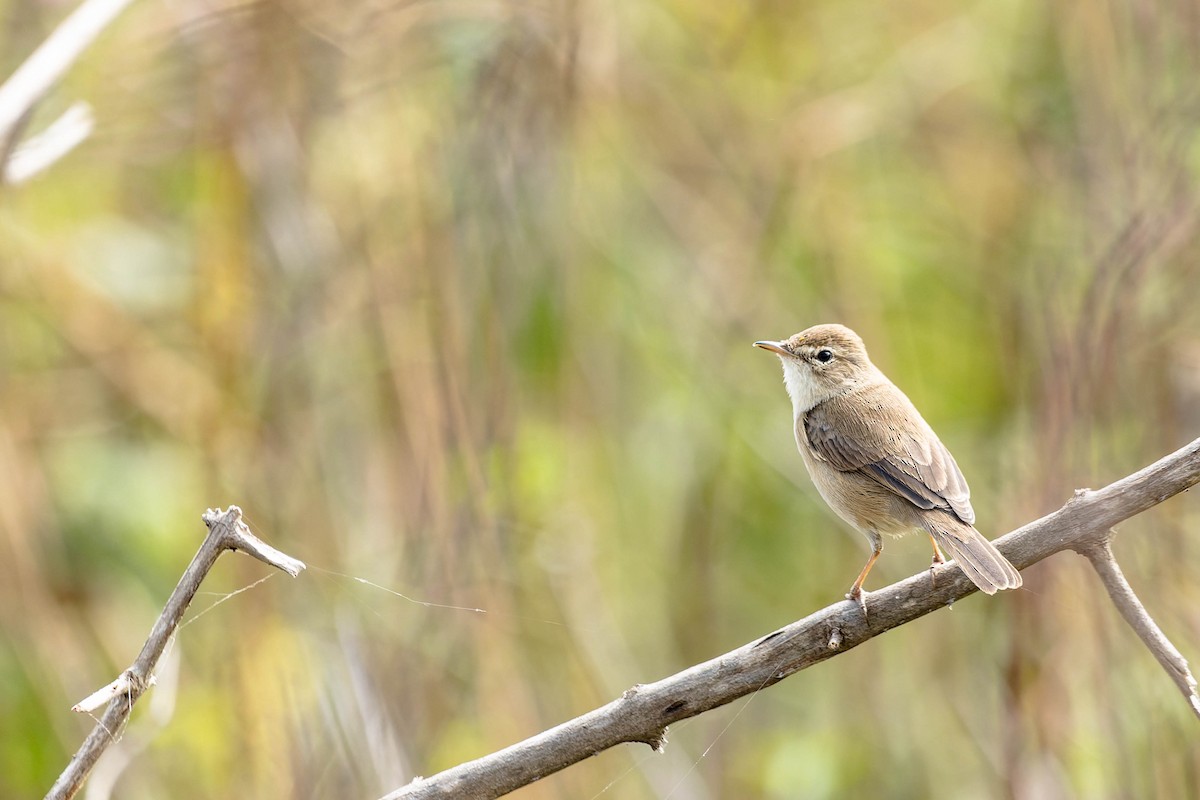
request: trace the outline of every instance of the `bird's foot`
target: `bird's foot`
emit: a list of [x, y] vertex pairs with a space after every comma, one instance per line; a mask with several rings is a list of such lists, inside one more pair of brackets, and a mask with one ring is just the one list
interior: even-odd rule
[[856, 602], [862, 611], [864, 618], [867, 617], [866, 597], [868, 593], [862, 590], [861, 586], [855, 586], [849, 593], [845, 595], [846, 599]]
[[934, 554], [929, 569], [931, 584], [931, 589], [936, 589], [936, 571], [939, 565], [946, 564], [946, 559], [937, 546], [935, 542]]

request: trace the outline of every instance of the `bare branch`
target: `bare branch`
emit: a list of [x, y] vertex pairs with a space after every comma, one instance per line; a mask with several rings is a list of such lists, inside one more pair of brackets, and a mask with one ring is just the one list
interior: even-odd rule
[[18, 68], [0, 87], [0, 185], [23, 182], [58, 160], [90, 135], [93, 125], [89, 106], [83, 103], [75, 103], [37, 138], [23, 146], [18, 146], [21, 135], [37, 104], [53, 87], [108, 25], [130, 4], [133, 0], [84, 0]]
[[[94, 692], [73, 706], [71, 710], [77, 713], [89, 713], [107, 704], [115, 697], [128, 694], [133, 684], [129, 672], [124, 672], [108, 684]], [[148, 684], [153, 685], [154, 681], [152, 677]]]
[[210, 529], [223, 523], [229, 514], [236, 512], [237, 516], [236, 524], [225, 525], [226, 548], [241, 551], [269, 565], [277, 568], [294, 577], [306, 568], [304, 562], [287, 555], [267, 544], [252, 534], [247, 526], [240, 519], [241, 512], [238, 507], [232, 505], [228, 511], [208, 510], [202, 519]]
[[227, 511], [209, 510], [202, 517], [210, 532], [184, 573], [152, 629], [148, 639], [133, 664], [114, 681], [76, 705], [75, 710], [88, 710], [107, 700], [108, 705], [102, 717], [46, 796], [47, 800], [62, 800], [73, 797], [104, 750], [113, 742], [130, 715], [133, 705], [153, 682], [155, 668], [167, 644], [204, 579], [224, 550], [241, 550], [294, 576], [306, 567], [303, 563], [272, 548], [255, 537], [241, 520], [241, 509], [231, 505]]
[[1125, 577], [1112, 552], [1110, 535], [1077, 550], [1088, 558], [1103, 583], [1106, 590], [1122, 616], [1133, 629], [1180, 689], [1195, 714], [1200, 718], [1200, 696], [1197, 692], [1197, 682], [1191, 672], [1187, 661], [1167, 638], [1142, 604]]
[[133, 0], [84, 0], [13, 74], [0, 88], [0, 139], [47, 93], [93, 41]]
[[[54, 164], [86, 139], [94, 129], [94, 121], [89, 104], [77, 101], [44, 130], [12, 149], [12, 153], [0, 152], [0, 184], [15, 185], [25, 182]], [[19, 125], [13, 129], [10, 141], [15, 143], [23, 127]]]
[[[500, 751], [460, 765], [427, 779], [419, 778], [387, 795], [384, 800], [424, 798], [496, 798], [621, 743], [644, 742], [659, 750], [664, 745], [667, 726], [754, 693], [812, 665], [845, 652], [886, 631], [930, 613], [976, 591], [970, 580], [952, 563], [934, 568], [932, 582], [929, 569], [871, 594], [869, 619], [850, 601], [839, 602], [756, 641], [652, 684], [635, 686], [613, 702]], [[1002, 537], [995, 544], [1019, 570], [1066, 549], [1082, 549], [1106, 541], [1113, 526], [1200, 482], [1200, 443], [1200, 439], [1143, 469], [1098, 491], [1080, 490], [1063, 508]]]
[[0, 130], [0, 186], [4, 185], [8, 180], [10, 173], [9, 166], [11, 158], [18, 148], [21, 139], [32, 117], [36, 106], [36, 102], [18, 117], [9, 127], [6, 131]]

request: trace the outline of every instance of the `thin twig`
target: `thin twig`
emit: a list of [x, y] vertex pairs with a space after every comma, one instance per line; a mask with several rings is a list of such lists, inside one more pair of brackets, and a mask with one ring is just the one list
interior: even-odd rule
[[132, 665], [110, 684], [77, 704], [76, 710], [98, 707], [98, 703], [107, 700], [107, 708], [99, 721], [46, 796], [47, 800], [65, 800], [74, 796], [104, 750], [114, 741], [130, 715], [133, 705], [153, 682], [154, 670], [167, 644], [204, 579], [224, 550], [241, 550], [294, 576], [305, 568], [304, 563], [276, 550], [255, 537], [241, 520], [241, 510], [235, 505], [224, 511], [208, 509], [202, 518], [210, 531], [184, 573], [156, 622], [144, 646]]
[[1134, 630], [1187, 699], [1194, 713], [1200, 718], [1200, 695], [1197, 691], [1197, 682], [1191, 672], [1187, 661], [1167, 638], [1140, 601], [1125, 577], [1112, 552], [1110, 535], [1076, 549], [1088, 559], [1099, 576], [1112, 601], [1128, 624]]
[[[387, 795], [385, 800], [424, 798], [496, 798], [621, 743], [643, 742], [658, 750], [664, 746], [667, 726], [760, 690], [821, 661], [838, 656], [880, 634], [943, 607], [977, 590], [953, 562], [934, 568], [934, 581], [927, 570], [869, 595], [870, 617], [866, 620], [855, 602], [842, 601], [733, 651], [652, 684], [635, 686], [611, 703], [495, 753], [452, 768], [426, 779], [419, 778]], [[1200, 482], [1200, 443], [1200, 439], [1136, 473], [1097, 491], [1080, 490], [1064, 507], [997, 540], [999, 548], [1019, 570], [1066, 549], [1078, 549], [1105, 540], [1115, 525]]]

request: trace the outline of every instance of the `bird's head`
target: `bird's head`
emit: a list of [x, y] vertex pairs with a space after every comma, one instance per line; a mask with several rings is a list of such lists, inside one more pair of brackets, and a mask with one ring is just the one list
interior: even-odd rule
[[782, 362], [785, 382], [797, 414], [805, 412], [826, 399], [841, 393], [875, 376], [878, 372], [871, 362], [861, 338], [852, 330], [840, 324], [824, 324], [811, 327], [780, 341], [765, 340], [757, 341], [754, 346], [776, 353]]

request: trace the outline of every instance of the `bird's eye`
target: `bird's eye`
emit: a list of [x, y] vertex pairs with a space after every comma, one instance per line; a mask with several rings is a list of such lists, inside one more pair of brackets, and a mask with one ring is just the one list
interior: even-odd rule
[[833, 354], [831, 350], [827, 349], [822, 349], [816, 353], [816, 359], [822, 363], [826, 363], [832, 360]]

